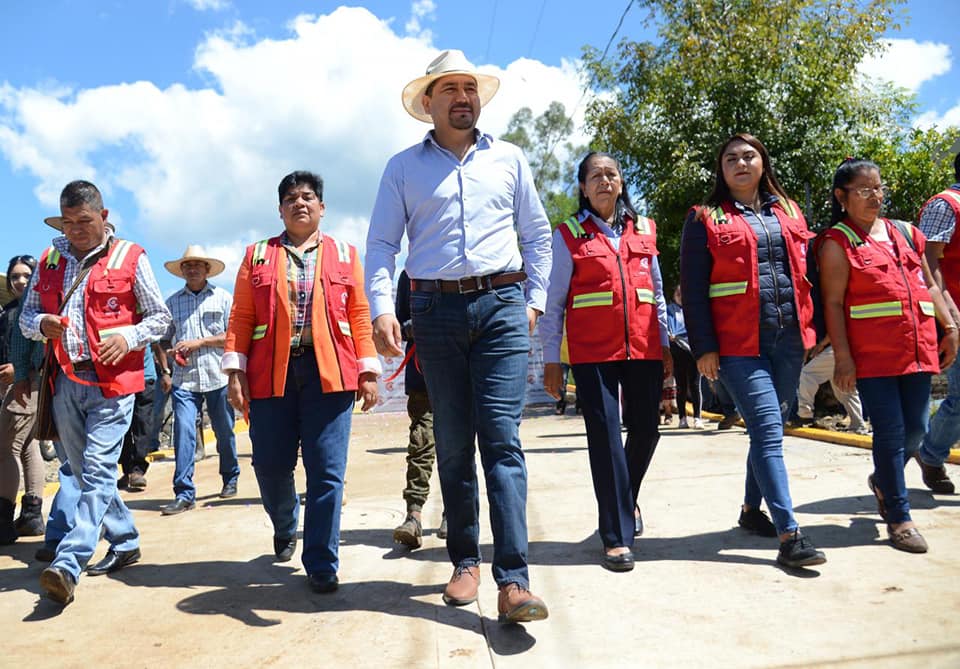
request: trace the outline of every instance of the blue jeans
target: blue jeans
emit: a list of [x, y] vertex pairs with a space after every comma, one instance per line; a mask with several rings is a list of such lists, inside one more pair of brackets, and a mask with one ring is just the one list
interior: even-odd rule
[[[933, 466], [942, 466], [949, 455], [951, 447], [960, 440], [960, 363], [955, 362], [946, 372], [948, 387], [947, 397], [942, 402], [936, 413], [930, 421], [929, 430], [923, 439], [919, 452], [920, 458], [925, 464]], [[912, 454], [909, 450], [905, 455], [908, 459]]]
[[296, 534], [299, 516], [299, 501], [294, 480], [298, 451], [302, 452], [306, 478], [306, 493], [302, 561], [308, 575], [335, 574], [339, 566], [338, 553], [343, 485], [355, 395], [353, 391], [323, 393], [315, 356], [312, 351], [289, 359], [285, 390], [283, 397], [252, 400], [250, 404], [250, 435], [253, 452], [253, 466], [258, 482], [263, 505], [273, 524], [275, 538], [287, 539]]
[[[67, 570], [77, 581], [82, 570], [93, 554], [103, 529], [112, 549], [124, 551], [139, 547], [139, 536], [132, 515], [119, 495], [117, 488], [117, 469], [123, 438], [131, 423], [134, 398], [132, 394], [114, 398], [104, 398], [99, 387], [81, 385], [69, 380], [63, 373], [57, 377], [53, 405], [54, 417], [61, 445], [77, 485], [74, 491], [67, 490], [59, 504], [70, 528], [60, 542], [52, 566]], [[91, 380], [97, 380], [93, 372], [79, 372], [78, 376]]]
[[747, 464], [744, 503], [751, 508], [758, 508], [762, 499], [766, 501], [773, 522], [779, 534], [793, 532], [798, 526], [794, 514], [782, 449], [784, 420], [797, 392], [804, 351], [799, 328], [795, 326], [786, 329], [760, 329], [760, 353], [759, 357], [721, 356], [719, 374], [724, 386], [733, 399], [747, 429], [750, 443]]
[[493, 576], [500, 587], [512, 582], [528, 588], [526, 507], [527, 475], [519, 435], [519, 427], [524, 401], [529, 345], [528, 324], [524, 296], [520, 284], [512, 284], [487, 291], [465, 294], [412, 291], [410, 302], [418, 356], [433, 405], [438, 470], [448, 525], [447, 549], [454, 566], [477, 566], [481, 560], [479, 541], [479, 493], [475, 461], [475, 438], [478, 445], [486, 483], [494, 545]]
[[904, 475], [904, 463], [909, 454], [915, 452], [927, 429], [931, 383], [931, 375], [927, 373], [915, 373], [910, 375], [858, 379], [857, 386], [864, 406], [868, 407], [873, 428], [872, 449], [874, 464], [874, 481], [882, 493], [889, 523], [894, 524], [911, 520], [910, 509]]
[[196, 490], [193, 480], [194, 460], [197, 440], [196, 419], [201, 406], [206, 400], [207, 410], [216, 439], [220, 465], [219, 469], [223, 484], [236, 483], [240, 471], [237, 455], [236, 439], [233, 431], [235, 418], [232, 408], [227, 404], [227, 386], [215, 390], [204, 392], [196, 392], [174, 387], [171, 391], [174, 415], [174, 444], [176, 461], [173, 482], [175, 497], [189, 502], [195, 502]]

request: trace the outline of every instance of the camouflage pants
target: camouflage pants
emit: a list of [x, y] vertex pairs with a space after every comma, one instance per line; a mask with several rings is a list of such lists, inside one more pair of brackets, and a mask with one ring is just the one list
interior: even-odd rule
[[427, 393], [422, 391], [411, 391], [408, 397], [407, 407], [410, 424], [406, 459], [407, 463], [406, 486], [403, 492], [403, 497], [406, 503], [408, 512], [421, 511], [429, 493], [430, 481], [436, 456], [432, 408]]

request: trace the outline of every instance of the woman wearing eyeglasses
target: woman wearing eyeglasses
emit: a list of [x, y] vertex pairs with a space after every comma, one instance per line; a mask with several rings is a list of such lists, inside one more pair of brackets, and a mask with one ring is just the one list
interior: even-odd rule
[[[45, 527], [42, 515], [42, 497], [45, 469], [38, 442], [30, 438], [33, 427], [38, 378], [36, 372], [42, 362], [43, 344], [25, 339], [18, 326], [21, 298], [36, 267], [36, 260], [30, 256], [13, 256], [9, 263], [6, 276], [6, 286], [16, 298], [4, 306], [0, 321], [0, 332], [2, 339], [0, 346], [0, 380], [6, 387], [0, 411], [0, 544], [12, 544], [20, 536], [43, 536]], [[14, 521], [15, 502], [20, 483], [21, 467], [25, 486], [20, 516]]]
[[[747, 428], [750, 443], [746, 471], [745, 493], [738, 522], [741, 528], [762, 536], [780, 538], [778, 563], [793, 568], [822, 564], [827, 559], [800, 530], [794, 514], [782, 449], [784, 412], [796, 395], [804, 350], [816, 344], [810, 285], [806, 277], [807, 244], [811, 234], [798, 205], [789, 199], [777, 180], [765, 146], [754, 136], [743, 133], [728, 138], [717, 155], [714, 189], [703, 206], [692, 207], [685, 223], [681, 245], [681, 289], [687, 334], [700, 373], [713, 381], [719, 377], [732, 397]], [[772, 520], [759, 509], [761, 501], [766, 501]]]
[[[866, 159], [846, 159], [835, 172], [832, 196], [832, 226], [817, 241], [826, 324], [835, 352], [834, 382], [842, 391], [858, 390], [872, 420], [874, 472], [867, 482], [874, 493], [892, 545], [899, 550], [914, 553], [927, 552], [927, 543], [912, 522], [904, 475], [904, 460], [917, 448], [926, 431], [932, 374], [950, 365], [956, 356], [959, 334], [924, 259], [925, 236], [910, 224], [880, 217], [885, 192], [878, 165]], [[945, 335], [938, 346], [935, 320], [942, 324]]]

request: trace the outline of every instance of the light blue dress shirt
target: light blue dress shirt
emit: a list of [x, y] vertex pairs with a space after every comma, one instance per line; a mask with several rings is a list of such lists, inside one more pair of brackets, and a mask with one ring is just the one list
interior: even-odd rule
[[365, 261], [366, 287], [372, 319], [394, 311], [392, 286], [396, 259], [405, 232], [410, 245], [405, 269], [412, 279], [456, 279], [524, 269], [528, 275], [525, 288], [527, 305], [544, 312], [551, 261], [550, 226], [537, 193], [527, 161], [519, 147], [476, 131], [476, 141], [461, 161], [455, 155], [437, 144], [431, 130], [419, 143], [390, 158], [382, 177], [368, 232]]
[[[553, 232], [552, 252], [553, 258], [546, 309], [538, 324], [543, 353], [543, 363], [561, 363], [560, 353], [567, 299], [574, 266], [570, 253], [559, 228]], [[653, 257], [651, 265], [651, 275], [657, 307], [660, 341], [662, 346], [669, 347], [669, 338], [667, 326], [667, 309], [663, 289], [662, 277], [657, 257]], [[581, 212], [578, 217], [582, 223], [589, 216], [604, 234], [614, 249], [619, 251], [620, 233], [613, 231], [605, 221], [589, 213]]]

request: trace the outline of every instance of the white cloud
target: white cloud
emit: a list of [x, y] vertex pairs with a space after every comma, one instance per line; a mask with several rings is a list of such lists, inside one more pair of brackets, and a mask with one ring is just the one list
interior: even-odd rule
[[415, 37], [428, 42], [432, 40], [432, 31], [423, 28], [422, 22], [425, 20], [434, 20], [436, 6], [434, 0], [415, 0], [411, 6], [411, 16], [405, 25], [405, 31], [408, 36]]
[[861, 73], [871, 78], [887, 81], [912, 91], [917, 91], [923, 83], [949, 71], [951, 67], [951, 47], [947, 44], [926, 41], [922, 43], [912, 39], [889, 39], [884, 51], [865, 59], [858, 68]]
[[[436, 56], [436, 49], [422, 40], [395, 34], [390, 23], [361, 8], [340, 8], [326, 16], [299, 16], [290, 23], [291, 34], [283, 39], [257, 39], [241, 25], [207, 37], [196, 49], [194, 68], [210, 82], [210, 87], [197, 89], [175, 84], [163, 89], [146, 80], [79, 90], [18, 88], [0, 84], [0, 154], [16, 169], [37, 178], [36, 197], [47, 207], [55, 209], [61, 185], [81, 175], [98, 182], [110, 202], [111, 192], [128, 194], [137, 208], [124, 216], [144, 241], [162, 240], [163, 252], [178, 252], [190, 242], [221, 250], [237, 262], [244, 244], [280, 230], [276, 187], [282, 176], [296, 169], [312, 169], [325, 177], [327, 210], [323, 229], [363, 248], [368, 218], [384, 164], [393, 153], [419, 140], [429, 127], [410, 118], [400, 106], [400, 90]], [[558, 68], [522, 58], [505, 68], [480, 67], [502, 78], [501, 91], [483, 111], [480, 128], [495, 135], [503, 132], [511, 115], [523, 105], [541, 114], [552, 100], [560, 100], [570, 111], [581, 95], [576, 63], [566, 62]], [[582, 122], [582, 104], [575, 121]]]
[[230, 0], [184, 0], [197, 11], [219, 11], [230, 7]]
[[914, 126], [924, 129], [936, 126], [941, 129], [945, 128], [949, 126], [960, 127], [960, 99], [958, 99], [956, 105], [941, 114], [935, 111], [929, 111], [922, 114], [915, 120]]

